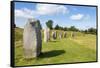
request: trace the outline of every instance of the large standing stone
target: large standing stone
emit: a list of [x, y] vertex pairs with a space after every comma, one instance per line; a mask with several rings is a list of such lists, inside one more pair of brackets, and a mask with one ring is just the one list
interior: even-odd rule
[[54, 31], [52, 33], [52, 38], [55, 40], [57, 37], [57, 33], [58, 32]]
[[61, 31], [59, 34], [59, 38], [61, 39], [63, 35]]
[[45, 28], [44, 31], [44, 42], [48, 42], [50, 39], [50, 29], [49, 28]]
[[76, 37], [75, 36], [75, 32], [72, 32], [72, 38]]
[[66, 38], [67, 33], [65, 31], [64, 34], [64, 38]]
[[14, 22], [14, 28], [16, 28], [16, 24]]
[[31, 58], [39, 56], [40, 52], [41, 54], [42, 41], [41, 36], [41, 32], [37, 25], [37, 20], [35, 19], [28, 19], [28, 21], [26, 25], [24, 27], [23, 37], [23, 41], [24, 45], [23, 44], [24, 54], [25, 58]]

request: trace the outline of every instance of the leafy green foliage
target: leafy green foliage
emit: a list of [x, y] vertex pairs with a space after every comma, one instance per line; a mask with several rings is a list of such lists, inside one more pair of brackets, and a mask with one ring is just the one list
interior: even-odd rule
[[69, 31], [79, 31], [79, 29], [78, 29], [74, 26], [69, 27], [71, 28], [66, 27], [62, 27], [57, 24], [54, 29], [56, 30], [60, 30]]
[[52, 20], [48, 20], [46, 23], [46, 26], [51, 29], [53, 28], [53, 21]]
[[67, 30], [72, 31], [80, 31], [74, 26], [72, 26]]
[[93, 34], [98, 34], [96, 33], [97, 31], [97, 30], [93, 28], [89, 28], [88, 31], [88, 33]]
[[54, 29], [57, 30], [58, 30], [60, 26], [57, 24]]
[[93, 28], [88, 28], [90, 29], [87, 29], [81, 32], [83, 32], [87, 34], [95, 34], [96, 36], [97, 32], [97, 29]]
[[42, 27], [39, 20], [37, 22], [37, 27], [38, 25], [39, 29], [42, 29]]
[[54, 28], [55, 30], [59, 30], [70, 31], [76, 31], [81, 32], [87, 34], [95, 34], [96, 36], [97, 32], [97, 29], [93, 28], [89, 28], [85, 30], [81, 30], [77, 28], [74, 26], [68, 27], [70, 28], [66, 27], [62, 27], [57, 24]]

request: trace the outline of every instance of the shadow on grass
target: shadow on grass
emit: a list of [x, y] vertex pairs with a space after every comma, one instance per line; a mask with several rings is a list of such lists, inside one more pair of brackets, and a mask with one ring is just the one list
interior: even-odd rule
[[58, 42], [60, 41], [53, 40], [51, 41], [48, 42]]
[[52, 50], [54, 51], [50, 51], [41, 53], [39, 57], [37, 58], [45, 58], [54, 57], [62, 54], [66, 52], [63, 50]]
[[24, 60], [28, 62], [28, 61], [32, 61], [32, 60], [36, 61], [41, 59], [44, 58], [56, 57], [56, 56], [61, 55], [66, 52], [63, 50], [52, 50], [54, 51], [42, 52], [38, 57], [34, 58], [25, 59], [24, 57]]

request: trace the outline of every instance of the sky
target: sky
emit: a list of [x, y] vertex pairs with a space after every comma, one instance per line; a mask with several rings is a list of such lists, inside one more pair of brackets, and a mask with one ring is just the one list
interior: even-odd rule
[[93, 27], [91, 28], [96, 28], [96, 7], [84, 6], [67, 5], [49, 4], [37, 3], [33, 3], [19, 2], [15, 2], [15, 10], [14, 8], [15, 22], [16, 26], [19, 27], [23, 28], [29, 18], [34, 18], [40, 20], [40, 24], [41, 24], [43, 29], [44, 27], [45, 29], [46, 25], [45, 23], [49, 20], [53, 20], [53, 26], [54, 28], [56, 24], [57, 26], [57, 24], [63, 27], [67, 27], [74, 26], [79, 29], [82, 30], [87, 29]]

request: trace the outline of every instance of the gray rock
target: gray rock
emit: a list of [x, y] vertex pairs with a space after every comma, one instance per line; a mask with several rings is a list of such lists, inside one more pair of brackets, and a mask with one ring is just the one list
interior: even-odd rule
[[63, 35], [61, 31], [59, 34], [59, 38], [61, 39]]
[[64, 34], [64, 38], [66, 38], [67, 33], [65, 31]]
[[55, 40], [57, 37], [57, 33], [58, 32], [54, 31], [52, 33], [52, 38]]
[[28, 21], [24, 27], [23, 37], [23, 41], [24, 45], [23, 44], [24, 54], [25, 58], [31, 58], [39, 56], [41, 52], [42, 45], [41, 32], [37, 25], [37, 20], [35, 19], [28, 19]]
[[72, 32], [72, 38], [76, 37], [75, 36], [75, 32]]
[[45, 28], [44, 31], [44, 42], [48, 42], [50, 39], [50, 29], [49, 28]]

